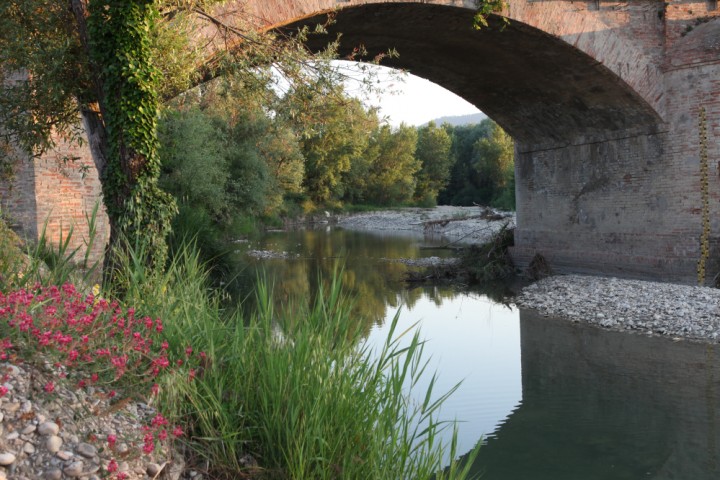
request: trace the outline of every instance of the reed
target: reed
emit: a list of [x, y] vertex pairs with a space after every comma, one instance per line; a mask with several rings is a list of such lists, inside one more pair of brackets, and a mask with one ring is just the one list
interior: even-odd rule
[[[399, 340], [410, 332], [396, 332], [397, 316], [386, 341], [378, 351], [373, 352], [363, 343], [357, 321], [350, 316], [352, 300], [344, 294], [337, 275], [328, 281], [313, 302], [296, 301], [283, 312], [273, 310], [272, 288], [259, 280], [256, 294], [259, 307], [254, 315], [246, 319], [236, 310], [224, 310], [218, 295], [207, 288], [207, 274], [194, 248], [182, 247], [165, 273], [141, 285], [130, 285], [125, 302], [142, 306], [146, 314], [163, 318], [170, 349], [177, 352], [191, 345], [207, 356], [193, 382], [175, 381], [170, 376], [161, 387], [161, 408], [169, 416], [186, 424], [188, 454], [210, 469], [213, 475], [227, 478], [348, 479], [360, 478], [379, 479], [467, 478], [467, 471], [455, 463], [443, 473], [447, 460], [456, 458], [455, 443], [443, 445], [438, 433], [454, 424], [438, 420], [438, 409], [451, 392], [436, 394], [431, 380], [422, 402], [411, 402], [409, 389], [415, 388], [420, 377], [427, 374], [422, 344], [416, 332], [407, 346], [400, 346]], [[151, 283], [156, 293], [147, 292]]]

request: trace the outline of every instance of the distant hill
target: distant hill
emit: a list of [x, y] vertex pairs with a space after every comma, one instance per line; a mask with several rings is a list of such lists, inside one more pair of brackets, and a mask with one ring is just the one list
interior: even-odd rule
[[448, 123], [453, 126], [457, 126], [475, 124], [479, 123], [488, 117], [484, 113], [480, 112], [472, 114], [455, 116], [446, 116], [442, 117], [432, 120], [438, 127], [444, 123]]

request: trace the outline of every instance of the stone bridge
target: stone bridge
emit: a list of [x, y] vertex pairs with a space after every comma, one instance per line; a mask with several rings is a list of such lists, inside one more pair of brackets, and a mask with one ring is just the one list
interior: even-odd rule
[[[513, 255], [520, 267], [539, 252], [553, 269], [617, 274], [689, 282], [696, 281], [702, 234], [709, 230], [711, 255], [709, 277], [720, 271], [720, 15], [716, 0], [631, 0], [623, 2], [598, 0], [510, 0], [502, 15], [510, 20], [506, 26], [498, 14], [489, 18], [490, 28], [473, 30], [474, 0], [429, 0], [418, 2], [399, 0], [246, 0], [227, 3], [218, 14], [228, 24], [239, 18], [252, 18], [258, 28], [292, 30], [302, 25], [323, 23], [329, 14], [335, 17], [330, 32], [342, 32], [340, 54], [348, 54], [362, 44], [371, 57], [394, 47], [400, 55], [384, 62], [435, 82], [468, 100], [501, 125], [516, 141], [517, 225]], [[312, 37], [310, 48], [321, 49], [329, 38]], [[701, 118], [705, 118], [706, 140], [700, 139]], [[46, 178], [35, 173], [36, 183], [42, 186]], [[706, 202], [710, 223], [702, 222]], [[53, 210], [59, 212], [63, 200], [57, 199]], [[703, 195], [703, 182], [708, 184], [708, 195]]]

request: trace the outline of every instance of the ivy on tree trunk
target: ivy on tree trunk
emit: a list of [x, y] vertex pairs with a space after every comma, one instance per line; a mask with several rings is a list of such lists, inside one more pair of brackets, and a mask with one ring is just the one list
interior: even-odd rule
[[167, 257], [166, 237], [170, 233], [172, 218], [177, 209], [173, 198], [159, 187], [160, 161], [157, 154], [158, 73], [151, 63], [151, 34], [158, 14], [153, 0], [94, 0], [88, 4], [87, 0], [70, 0], [82, 42], [88, 50], [105, 131], [106, 146], [103, 150], [106, 157], [101, 175], [104, 199], [111, 226], [109, 255], [105, 267], [112, 266], [112, 249], [119, 247], [120, 239], [125, 238], [132, 243], [140, 241], [146, 249], [148, 264], [162, 267]]

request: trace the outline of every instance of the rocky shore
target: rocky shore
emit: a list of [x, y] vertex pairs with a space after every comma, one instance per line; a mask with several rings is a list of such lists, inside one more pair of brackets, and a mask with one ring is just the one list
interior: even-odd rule
[[[50, 388], [40, 371], [23, 362], [0, 363], [0, 372], [2, 376], [0, 404], [0, 480], [58, 480], [65, 479], [98, 480], [104, 478], [132, 480], [147, 479], [176, 480], [180, 478], [194, 478], [184, 468], [183, 460], [173, 456], [160, 444], [151, 452], [142, 452], [143, 425], [149, 424], [156, 412], [152, 406], [123, 400], [113, 401], [113, 394], [91, 387], [81, 390], [71, 390], [59, 384]], [[201, 480], [202, 476], [194, 472], [195, 480]]]
[[487, 242], [495, 233], [505, 226], [510, 228], [514, 226], [515, 219], [512, 213], [495, 211], [486, 207], [471, 207], [439, 206], [434, 208], [408, 208], [361, 213], [339, 218], [337, 222], [338, 226], [346, 229], [372, 231], [409, 231], [446, 237], [450, 243], [465, 244], [479, 244]]
[[669, 336], [675, 339], [684, 338], [715, 343], [720, 341], [720, 289], [646, 281], [576, 275], [564, 275], [545, 278], [524, 288], [515, 299], [517, 306], [533, 309], [545, 315], [565, 318], [574, 322], [584, 322], [611, 329], [637, 332], [644, 334]]

